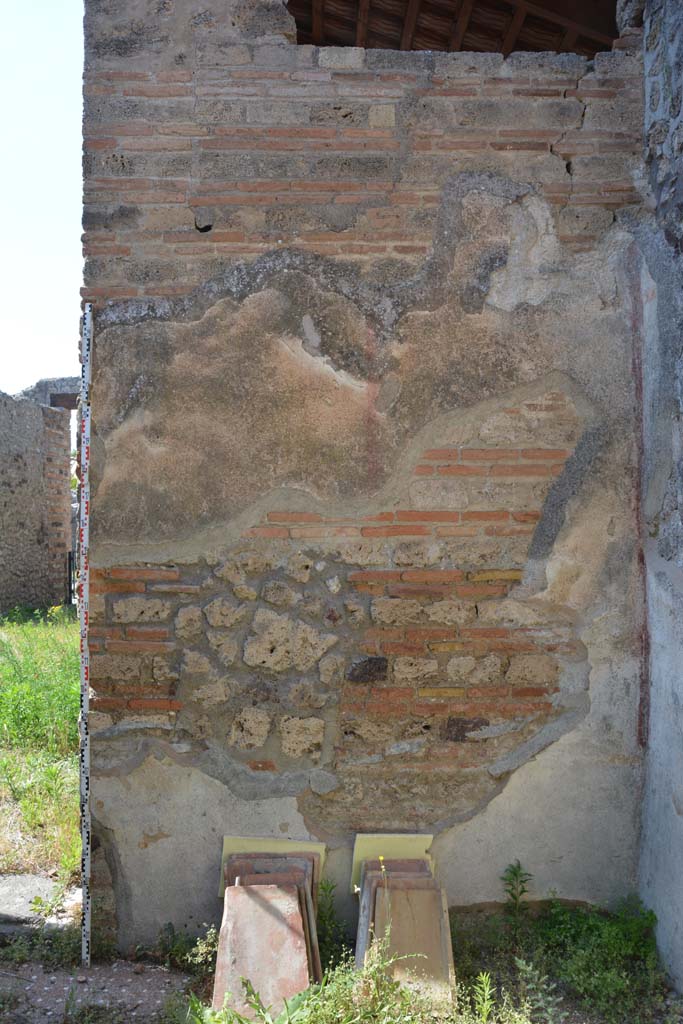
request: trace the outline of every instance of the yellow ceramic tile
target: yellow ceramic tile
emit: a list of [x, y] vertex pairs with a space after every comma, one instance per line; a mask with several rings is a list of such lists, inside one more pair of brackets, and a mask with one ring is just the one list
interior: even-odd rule
[[294, 840], [257, 837], [246, 837], [224, 836], [223, 843], [218, 894], [222, 899], [225, 889], [223, 867], [228, 856], [241, 853], [259, 853], [277, 855], [295, 854], [302, 852], [320, 854], [320, 871], [322, 875], [326, 852], [325, 844], [307, 840]]
[[361, 834], [356, 835], [354, 848], [350, 888], [352, 893], [359, 884], [362, 860], [383, 858], [387, 859], [426, 859], [432, 867], [434, 862], [428, 852], [433, 840], [433, 834]]

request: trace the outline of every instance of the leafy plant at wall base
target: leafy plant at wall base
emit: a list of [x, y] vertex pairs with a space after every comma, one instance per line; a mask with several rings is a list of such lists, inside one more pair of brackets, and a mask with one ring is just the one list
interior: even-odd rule
[[342, 963], [349, 953], [349, 947], [344, 926], [337, 914], [334, 901], [335, 883], [327, 879], [323, 879], [320, 884], [318, 895], [317, 930], [321, 962], [324, 971], [335, 967]]
[[527, 1001], [533, 1020], [542, 1024], [562, 1024], [568, 1014], [561, 1009], [561, 999], [556, 992], [557, 985], [552, 982], [533, 965], [520, 958], [515, 957], [515, 963], [519, 973], [521, 997]]
[[190, 970], [199, 977], [206, 977], [215, 971], [217, 953], [218, 949], [219, 933], [215, 925], [207, 926], [206, 935], [198, 937], [190, 950], [186, 955], [185, 961]]
[[524, 898], [529, 893], [528, 884], [534, 876], [523, 869], [518, 859], [507, 866], [501, 877], [506, 898], [506, 911], [511, 917], [519, 919], [526, 912], [528, 908]]
[[520, 861], [518, 859], [507, 866], [501, 877], [506, 898], [505, 911], [509, 919], [515, 948], [519, 942], [521, 927], [528, 909], [525, 897], [529, 891], [527, 883], [534, 877], [522, 868]]
[[474, 984], [472, 992], [472, 998], [476, 1014], [481, 1024], [487, 1024], [492, 1014], [495, 1007], [495, 1003], [491, 976], [489, 972], [481, 972], [477, 977]]
[[534, 925], [534, 935], [537, 945], [537, 960], [541, 962], [544, 970], [561, 980], [586, 1006], [601, 1012], [607, 1021], [626, 1021], [630, 1024], [650, 1019], [653, 1006], [660, 1000], [664, 987], [663, 975], [660, 969], [654, 932], [657, 915], [643, 907], [638, 899], [630, 899], [621, 905], [613, 915], [594, 907], [566, 907], [555, 900]]

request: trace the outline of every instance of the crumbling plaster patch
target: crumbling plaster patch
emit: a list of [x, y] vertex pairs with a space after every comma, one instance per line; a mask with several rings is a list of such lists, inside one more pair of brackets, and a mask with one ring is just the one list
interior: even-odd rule
[[[96, 412], [92, 467], [99, 513], [94, 525], [93, 557], [164, 557], [164, 546], [177, 556], [182, 535], [234, 521], [265, 492], [292, 485], [321, 500], [363, 500], [379, 490], [398, 464], [407, 440], [438, 414], [541, 376], [551, 368], [567, 370], [614, 424], [629, 413], [632, 401], [624, 350], [628, 345], [628, 328], [619, 315], [619, 265], [629, 236], [615, 228], [591, 254], [560, 255], [545, 202], [525, 196], [529, 189], [490, 175], [462, 175], [445, 189], [433, 254], [413, 277], [396, 284], [386, 280], [379, 268], [362, 275], [357, 268], [294, 251], [280, 251], [230, 270], [221, 281], [208, 282], [184, 309], [118, 303], [101, 313], [94, 392]], [[316, 327], [323, 339], [317, 356], [305, 351], [304, 319], [318, 303]], [[229, 483], [212, 469], [225, 459], [235, 468]], [[475, 287], [482, 301], [464, 313], [463, 297]], [[209, 306], [197, 322], [188, 311], [205, 307]], [[465, 356], [474, 344], [479, 354], [475, 363]], [[573, 296], [581, 294], [580, 316]], [[270, 416], [259, 416], [265, 402]], [[527, 273], [530, 258], [537, 273]]]

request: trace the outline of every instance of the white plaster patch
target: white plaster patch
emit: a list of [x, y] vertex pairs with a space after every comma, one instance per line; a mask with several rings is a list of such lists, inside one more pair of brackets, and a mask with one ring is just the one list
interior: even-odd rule
[[[159, 907], [164, 907], [164, 921], [172, 921], [176, 927], [200, 930], [202, 923], [220, 920], [221, 903], [217, 895], [223, 835], [240, 835], [280, 838], [279, 822], [286, 820], [291, 838], [311, 838], [293, 797], [242, 800], [223, 784], [194, 767], [181, 766], [168, 759], [149, 758], [127, 776], [101, 776], [93, 779], [93, 811], [99, 823], [113, 832], [119, 858], [123, 889], [128, 890], [125, 913], [119, 905], [123, 942], [156, 942], [160, 926]], [[145, 837], [164, 835], [164, 839], [145, 845]]]

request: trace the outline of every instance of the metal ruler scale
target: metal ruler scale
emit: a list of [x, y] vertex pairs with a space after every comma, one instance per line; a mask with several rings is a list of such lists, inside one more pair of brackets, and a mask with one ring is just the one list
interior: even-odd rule
[[80, 706], [79, 725], [80, 747], [80, 794], [82, 906], [81, 928], [83, 965], [89, 968], [91, 960], [91, 821], [90, 798], [90, 737], [88, 716], [89, 710], [89, 663], [88, 640], [89, 610], [89, 545], [90, 489], [89, 481], [91, 414], [90, 398], [93, 325], [93, 308], [91, 303], [85, 303], [82, 326], [82, 369], [80, 403], [80, 507], [79, 530], [79, 582], [78, 587], [80, 634]]

